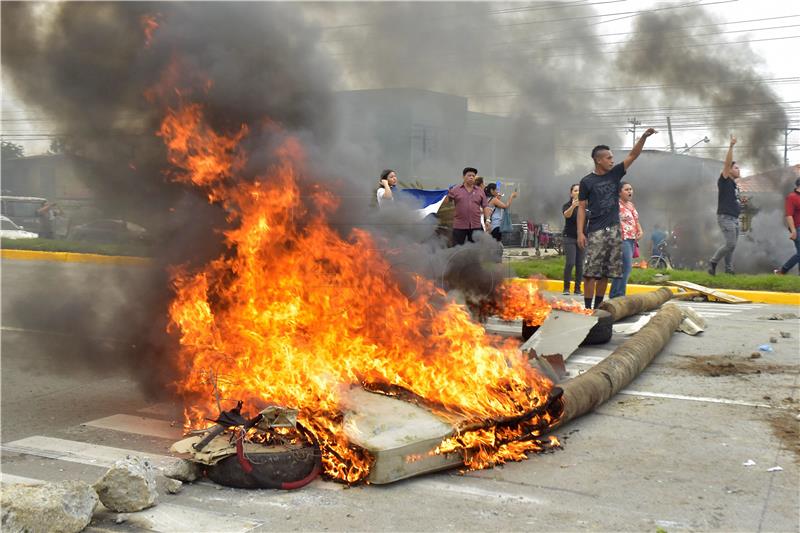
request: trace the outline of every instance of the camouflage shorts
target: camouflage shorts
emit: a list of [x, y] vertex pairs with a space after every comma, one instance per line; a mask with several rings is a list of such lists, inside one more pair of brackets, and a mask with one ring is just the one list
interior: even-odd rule
[[584, 270], [583, 275], [589, 278], [617, 278], [622, 276], [622, 241], [619, 224], [588, 233]]

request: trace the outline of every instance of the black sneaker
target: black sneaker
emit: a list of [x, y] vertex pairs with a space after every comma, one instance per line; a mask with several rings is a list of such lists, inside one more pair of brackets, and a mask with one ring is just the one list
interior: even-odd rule
[[717, 263], [711, 262], [709, 263], [709, 267], [707, 271], [710, 275], [714, 276], [716, 275], [716, 271]]
[[725, 273], [725, 274], [734, 275], [735, 275], [735, 272], [732, 270], [727, 270], [726, 268]]
[[566, 290], [562, 292], [562, 295], [569, 296], [570, 294], [571, 293], [567, 290]]
[[575, 295], [582, 295], [583, 293], [582, 294], [581, 290], [578, 290], [573, 293]]

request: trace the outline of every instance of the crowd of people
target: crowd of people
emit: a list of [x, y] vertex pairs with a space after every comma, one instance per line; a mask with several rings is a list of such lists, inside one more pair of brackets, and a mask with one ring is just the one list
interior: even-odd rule
[[[615, 163], [613, 151], [606, 145], [596, 145], [591, 152], [594, 170], [569, 188], [569, 200], [560, 208], [564, 218], [563, 243], [565, 262], [563, 274], [563, 294], [583, 295], [585, 308], [598, 308], [603, 301], [610, 277], [611, 283], [609, 298], [625, 296], [634, 258], [640, 257], [639, 243], [644, 233], [633, 199], [634, 189], [630, 183], [622, 180], [629, 168], [640, 155], [647, 139], [657, 132], [648, 127], [621, 163]], [[475, 167], [465, 167], [462, 172], [462, 183], [448, 189], [444, 201], [454, 205], [452, 236], [453, 246], [475, 241], [475, 232], [486, 232], [500, 243], [508, 211], [517, 195], [516, 191], [505, 201], [496, 183], [484, 184]], [[708, 274], [716, 275], [718, 265], [722, 262], [726, 273], [734, 274], [733, 257], [740, 231], [739, 216], [748, 199], [741, 196], [737, 181], [740, 177], [740, 168], [732, 156], [737, 139], [732, 136], [718, 181], [717, 219], [724, 241], [708, 261]], [[797, 252], [774, 274], [784, 275], [795, 266], [800, 266], [800, 178], [788, 196], [785, 203], [785, 222]], [[381, 175], [377, 196], [379, 205], [393, 198], [392, 191], [397, 182], [396, 172], [386, 169]], [[658, 223], [652, 234], [651, 254], [655, 254], [669, 236]]]

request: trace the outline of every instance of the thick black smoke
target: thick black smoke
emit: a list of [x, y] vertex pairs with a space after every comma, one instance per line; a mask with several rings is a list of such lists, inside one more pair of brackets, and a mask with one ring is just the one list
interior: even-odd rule
[[[188, 100], [201, 100], [214, 127], [232, 130], [267, 117], [292, 132], [321, 145], [332, 135], [331, 87], [334, 82], [328, 62], [317, 52], [318, 32], [305, 24], [297, 7], [286, 4], [216, 3], [141, 3], [126, 2], [2, 3], [2, 62], [4, 78], [29, 105], [51, 118], [69, 141], [70, 151], [91, 161], [97, 170], [90, 186], [97, 196], [97, 205], [108, 216], [136, 221], [151, 230], [158, 242], [156, 264], [143, 275], [120, 274], [112, 285], [124, 297], [98, 301], [95, 295], [77, 296], [67, 304], [49, 307], [52, 316], [41, 316], [41, 307], [22, 300], [15, 308], [21, 317], [36, 315], [40, 324], [49, 324], [83, 339], [114, 338], [121, 343], [87, 345], [84, 363], [105, 368], [124, 363], [141, 373], [155, 390], [168, 380], [163, 357], [171, 342], [164, 333], [169, 275], [165, 266], [179, 263], [200, 264], [223, 251], [219, 230], [226, 225], [224, 213], [200, 193], [172, 183], [165, 175], [167, 166], [163, 141], [155, 135], [163, 114], [158, 100], [175, 101], [180, 90]], [[158, 86], [169, 88], [149, 100], [144, 96]], [[150, 20], [157, 24], [148, 43], [145, 31]], [[257, 155], [250, 164], [264, 164], [263, 156]], [[265, 142], [256, 136], [249, 143]]]

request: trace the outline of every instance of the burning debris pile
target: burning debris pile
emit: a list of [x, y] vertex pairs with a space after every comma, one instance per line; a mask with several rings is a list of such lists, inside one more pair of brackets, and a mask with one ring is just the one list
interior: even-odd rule
[[[249, 406], [279, 405], [297, 409], [297, 435], [320, 447], [323, 475], [349, 484], [367, 479], [374, 458], [347, 438], [343, 427], [345, 394], [354, 386], [415, 401], [454, 427], [452, 437], [431, 453], [460, 453], [467, 468], [480, 468], [525, 457], [526, 452], [540, 450], [552, 441], [537, 439], [559, 416], [560, 402], [547, 402], [553, 384], [530, 367], [513, 342], [493, 347], [481, 326], [473, 321], [465, 308], [452, 302], [430, 281], [417, 276], [417, 290], [411, 298], [403, 292], [397, 280], [387, 276], [389, 265], [368, 233], [354, 229], [349, 239], [342, 239], [325, 220], [338, 201], [331, 192], [318, 185], [300, 188], [305, 175], [303, 149], [299, 141], [267, 121], [256, 133], [247, 125], [230, 134], [215, 132], [204, 119], [201, 105], [185, 102], [168, 110], [159, 133], [167, 147], [172, 179], [201, 188], [212, 203], [222, 204], [235, 228], [226, 232], [227, 252], [196, 271], [175, 269], [173, 283], [176, 296], [170, 307], [170, 329], [180, 337], [178, 361], [184, 377], [176, 385], [186, 404], [186, 429], [205, 428], [207, 419], [218, 419], [220, 403], [238, 400]], [[235, 179], [249, 161], [241, 142], [247, 135], [267, 135], [280, 139], [272, 150], [274, 161], [252, 181]]]

